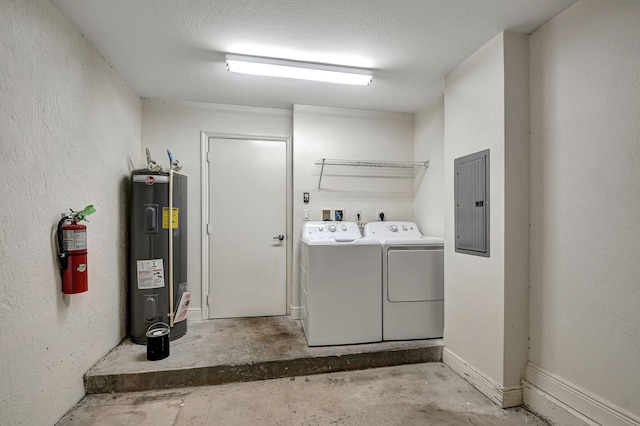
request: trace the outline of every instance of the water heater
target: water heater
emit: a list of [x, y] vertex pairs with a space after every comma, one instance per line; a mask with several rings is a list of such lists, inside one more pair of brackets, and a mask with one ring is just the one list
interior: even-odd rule
[[173, 340], [186, 334], [187, 330], [186, 314], [190, 296], [187, 281], [187, 177], [172, 170], [168, 172], [161, 170], [139, 169], [131, 173], [130, 238], [130, 335], [134, 343], [146, 344], [146, 332], [151, 325], [157, 323], [165, 323], [170, 325], [170, 339]]

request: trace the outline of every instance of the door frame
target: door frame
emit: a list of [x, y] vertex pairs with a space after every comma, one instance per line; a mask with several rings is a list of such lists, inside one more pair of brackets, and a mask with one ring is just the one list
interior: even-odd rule
[[209, 183], [209, 162], [210, 158], [208, 148], [210, 139], [253, 140], [274, 141], [286, 143], [286, 204], [285, 208], [286, 220], [286, 266], [285, 270], [286, 288], [286, 315], [291, 315], [292, 286], [293, 230], [293, 163], [292, 140], [291, 136], [243, 134], [226, 134], [200, 131], [201, 147], [201, 234], [201, 300], [202, 320], [210, 319], [209, 305], [208, 301], [209, 295], [209, 225], [208, 221], [209, 217], [210, 190]]

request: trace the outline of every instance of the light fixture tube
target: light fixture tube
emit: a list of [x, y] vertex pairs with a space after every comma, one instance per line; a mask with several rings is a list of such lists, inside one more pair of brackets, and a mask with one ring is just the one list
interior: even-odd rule
[[371, 83], [373, 71], [369, 70], [339, 66], [258, 57], [229, 54], [227, 54], [226, 59], [227, 69], [232, 72], [257, 75], [289, 78], [354, 85], [367, 85]]

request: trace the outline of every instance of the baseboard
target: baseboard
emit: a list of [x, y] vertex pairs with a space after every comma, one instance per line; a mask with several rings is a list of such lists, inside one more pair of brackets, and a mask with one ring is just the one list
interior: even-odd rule
[[587, 418], [560, 401], [545, 393], [523, 379], [523, 396], [524, 406], [531, 411], [546, 419], [551, 425], [574, 426], [599, 426], [598, 424]]
[[302, 307], [292, 306], [290, 308], [290, 316], [292, 320], [299, 320], [300, 318], [300, 314]]
[[202, 309], [200, 308], [189, 308], [188, 311], [187, 317], [187, 321], [191, 322], [192, 321], [201, 321], [202, 319]]
[[584, 424], [598, 424], [616, 426], [640, 426], [640, 417], [633, 414], [577, 386], [563, 378], [547, 371], [533, 363], [529, 362], [527, 366], [526, 377], [524, 384], [526, 391], [525, 404], [533, 411], [553, 421], [553, 415], [558, 415], [557, 407], [575, 416]]
[[468, 363], [451, 351], [445, 347], [443, 350], [443, 362], [459, 375], [469, 382], [473, 386], [501, 407], [506, 408], [522, 405], [522, 388], [520, 385], [505, 388], [495, 382], [483, 373], [475, 369]]

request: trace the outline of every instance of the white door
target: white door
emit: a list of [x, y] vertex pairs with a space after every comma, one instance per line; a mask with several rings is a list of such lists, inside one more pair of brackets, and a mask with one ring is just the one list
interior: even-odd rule
[[286, 141], [209, 138], [209, 276], [209, 318], [220, 318], [282, 315], [286, 314], [286, 243], [283, 239], [286, 234]]

